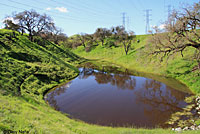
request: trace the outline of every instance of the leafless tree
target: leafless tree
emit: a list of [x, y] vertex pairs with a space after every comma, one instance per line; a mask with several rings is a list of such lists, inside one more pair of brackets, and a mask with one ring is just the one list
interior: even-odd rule
[[103, 46], [105, 38], [109, 37], [111, 35], [111, 31], [109, 29], [105, 28], [99, 28], [95, 31], [94, 36], [95, 38], [101, 41], [102, 45]]
[[112, 36], [113, 34], [116, 38], [117, 39], [125, 30], [126, 29], [122, 26], [115, 26], [117, 27], [113, 27], [111, 28]]
[[55, 44], [59, 44], [60, 41], [66, 41], [68, 37], [67, 36], [67, 35], [62, 32], [62, 29], [56, 27], [56, 28], [53, 29], [52, 33], [51, 37], [52, 35], [52, 40]]
[[12, 18], [16, 23], [15, 25], [5, 19], [4, 23], [8, 25], [9, 26], [13, 26], [17, 25], [19, 28], [23, 30], [23, 32], [27, 32], [31, 41], [33, 40], [33, 36], [38, 35], [42, 32], [45, 32], [50, 31], [50, 30], [55, 28], [53, 21], [50, 17], [45, 14], [44, 15], [40, 15], [40, 14], [33, 10], [29, 11], [25, 11], [18, 13], [13, 14]]
[[127, 56], [129, 50], [130, 50], [132, 42], [133, 42], [136, 36], [135, 37], [134, 32], [126, 32], [125, 30], [122, 32], [120, 32], [119, 37], [119, 41], [121, 41], [123, 45], [124, 49], [124, 50]]
[[200, 18], [200, 2], [196, 3], [192, 6], [183, 8], [182, 11], [173, 11], [173, 12], [167, 22], [165, 23], [165, 27], [164, 31], [161, 31], [157, 28], [155, 28], [155, 32], [152, 37], [151, 42], [152, 53], [150, 54], [156, 55], [160, 54], [161, 56], [161, 61], [162, 61], [164, 57], [168, 57], [176, 53], [180, 52], [183, 57], [183, 53], [188, 47], [192, 47], [196, 49], [194, 56], [198, 63], [198, 68], [200, 69]]
[[21, 32], [23, 36], [23, 29], [22, 31], [20, 27], [20, 26], [12, 22], [13, 21], [8, 18], [3, 21], [3, 22], [5, 25], [5, 29], [10, 29], [16, 31]]
[[90, 40], [91, 40], [91, 35], [90, 35], [86, 33], [82, 33], [78, 35], [77, 36], [77, 37], [81, 42], [85, 49], [86, 45], [86, 42]]

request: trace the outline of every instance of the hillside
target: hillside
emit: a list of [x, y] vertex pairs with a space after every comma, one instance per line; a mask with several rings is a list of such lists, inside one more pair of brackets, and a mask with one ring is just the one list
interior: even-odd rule
[[[1, 102], [0, 109], [0, 129], [16, 130], [18, 129], [30, 131], [29, 129], [33, 129], [36, 133], [39, 129], [31, 128], [35, 127], [37, 120], [40, 120], [40, 114], [48, 114], [45, 112], [52, 109], [47, 106], [43, 100], [43, 95], [50, 89], [56, 86], [61, 83], [71, 79], [77, 76], [79, 71], [75, 66], [82, 61], [78, 56], [70, 52], [71, 51], [64, 50], [58, 46], [50, 42], [42, 40], [38, 37], [34, 39], [34, 42], [31, 42], [25, 35], [23, 36], [16, 32], [1, 29], [0, 32], [0, 56], [1, 61], [0, 68], [0, 98]], [[49, 119], [47, 117], [45, 120]], [[46, 109], [43, 111], [41, 110]], [[39, 112], [41, 113], [34, 113]]]
[[[116, 128], [91, 125], [71, 119], [67, 115], [57, 111], [50, 107], [43, 99], [45, 93], [49, 90], [61, 83], [63, 83], [72, 79], [78, 75], [77, 65], [85, 60], [75, 54], [65, 49], [50, 42], [37, 38], [32, 42], [28, 39], [26, 35], [22, 35], [16, 32], [0, 29], [0, 56], [0, 98], [0, 132], [6, 133], [10, 132], [11, 133], [37, 133], [74, 134], [121, 134], [144, 133], [150, 133], [154, 134], [158, 133], [176, 133], [168, 129], [154, 129], [150, 130], [146, 129], [124, 128]], [[138, 69], [142, 63], [137, 63], [134, 56], [138, 54], [139, 50], [143, 48], [146, 36], [138, 36], [141, 41], [129, 54], [128, 56], [125, 56], [121, 48], [106, 49], [100, 46], [97, 47], [89, 53], [85, 53], [82, 47], [78, 48], [75, 52], [80, 55], [89, 58], [93, 58], [97, 56], [96, 58], [115, 62], [126, 67]], [[194, 133], [199, 131], [189, 131], [184, 133]], [[148, 67], [149, 71], [150, 67]]]
[[[81, 56], [88, 59], [95, 59], [102, 60], [114, 63], [129, 69], [132, 70], [136, 70], [142, 72], [151, 73], [173, 78], [177, 79], [186, 85], [195, 93], [200, 93], [200, 76], [198, 72], [199, 71], [193, 72], [192, 69], [198, 64], [190, 57], [192, 57], [195, 50], [192, 48], [188, 48], [184, 53], [183, 52], [184, 56], [183, 58], [180, 53], [176, 54], [168, 59], [167, 60], [167, 56], [161, 63], [159, 56], [155, 57], [151, 55], [148, 54], [150, 50], [148, 47], [149, 47], [148, 40], [151, 35], [137, 35], [136, 37], [136, 41], [131, 45], [131, 49], [126, 56], [124, 50], [123, 46], [115, 47], [111, 47], [109, 48], [105, 46], [100, 45], [94, 48], [89, 52], [86, 52], [84, 47], [82, 46], [78, 47], [78, 48], [73, 50], [73, 52], [80, 56]], [[141, 41], [138, 43], [136, 42], [137, 40]]]
[[22, 36], [18, 33], [15, 33], [11, 31], [5, 30], [1, 30], [0, 33], [1, 53], [0, 51], [1, 57], [1, 88], [4, 94], [10, 93], [16, 95], [20, 95], [24, 96], [26, 94], [39, 95], [43, 95], [43, 92], [62, 82], [64, 79], [68, 79], [72, 78], [77, 75], [78, 71], [74, 66], [78, 61], [79, 57], [74, 54], [70, 52], [67, 52], [62, 49], [54, 44], [36, 37], [35, 42], [38, 42], [38, 44], [29, 41], [26, 36]]

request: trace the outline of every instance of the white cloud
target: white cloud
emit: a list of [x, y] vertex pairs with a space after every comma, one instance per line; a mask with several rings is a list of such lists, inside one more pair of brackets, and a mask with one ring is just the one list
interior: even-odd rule
[[3, 19], [2, 22], [2, 23], [6, 20], [11, 20], [13, 22], [11, 23], [17, 24], [19, 22], [15, 20], [14, 21], [13, 17], [7, 17]]
[[155, 25], [150, 25], [150, 28], [155, 28], [157, 26]]
[[58, 7], [54, 8], [50, 7], [45, 8], [46, 11], [55, 10], [56, 10], [60, 12], [67, 13], [68, 12], [67, 8], [63, 7]]
[[48, 11], [52, 9], [49, 7], [48, 8], [44, 9]]
[[0, 29], [3, 29], [4, 27], [4, 25], [1, 25]]
[[166, 25], [167, 24], [162, 24], [157, 27], [160, 29], [165, 29]]
[[67, 8], [63, 7], [56, 7], [55, 9], [59, 11], [60, 12], [67, 13], [68, 12]]
[[157, 28], [161, 30], [165, 29], [166, 25], [167, 24], [162, 24], [158, 26], [154, 25], [150, 25], [150, 27], [154, 29]]
[[[7, 17], [3, 19], [0, 21], [0, 29], [4, 28], [5, 27], [4, 22], [5, 20], [9, 20], [13, 22], [11, 23], [17, 24], [19, 22], [15, 20], [14, 21], [13, 17]], [[1, 23], [2, 23], [2, 24], [1, 25]]]

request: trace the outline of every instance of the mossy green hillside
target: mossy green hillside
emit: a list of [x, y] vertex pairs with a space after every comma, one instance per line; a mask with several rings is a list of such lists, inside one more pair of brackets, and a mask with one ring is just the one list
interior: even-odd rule
[[[28, 109], [26, 106], [22, 107], [20, 106], [22, 100], [28, 103], [32, 103], [40, 105], [45, 107], [49, 107], [45, 103], [43, 99], [44, 94], [50, 89], [65, 81], [72, 79], [78, 75], [79, 71], [75, 66], [84, 60], [81, 59], [76, 55], [70, 52], [71, 51], [64, 50], [60, 47], [48, 41], [43, 40], [39, 37], [35, 37], [34, 42], [32, 42], [28, 39], [26, 35], [21, 35], [20, 33], [9, 30], [2, 30], [1, 28], [0, 33], [0, 70], [0, 76], [1, 110], [0, 119], [1, 125], [6, 127], [17, 126], [16, 122], [20, 119], [13, 117], [11, 122], [4, 121], [11, 115], [8, 115], [18, 109], [19, 107], [22, 111]], [[11, 103], [13, 97], [17, 97], [17, 99], [20, 99], [16, 106], [11, 108], [6, 109], [4, 105]], [[20, 121], [26, 122], [26, 118], [28, 117], [28, 113], [24, 115], [22, 112], [15, 113], [25, 117]], [[7, 104], [3, 103], [2, 98], [8, 96], [11, 101], [7, 101]], [[6, 112], [7, 114], [2, 115], [2, 112]]]
[[0, 87], [1, 91], [5, 94], [23, 95], [25, 94], [29, 95], [42, 96], [45, 91], [62, 82], [66, 79], [67, 80], [74, 77], [78, 74], [78, 69], [74, 67], [79, 61], [79, 57], [72, 53], [64, 51], [64, 50], [52, 43], [39, 38], [35, 40], [41, 44], [39, 45], [28, 40], [27, 36], [22, 36], [18, 33], [7, 30], [0, 30], [0, 49], [1, 47], [0, 55], [1, 63], [0, 65], [1, 69], [0, 73], [1, 73]]

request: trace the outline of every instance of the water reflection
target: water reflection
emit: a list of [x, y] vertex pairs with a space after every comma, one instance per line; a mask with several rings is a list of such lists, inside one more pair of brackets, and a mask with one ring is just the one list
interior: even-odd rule
[[90, 123], [102, 125], [113, 126], [126, 126], [145, 127], [150, 128], [160, 126], [165, 128], [165, 121], [170, 118], [171, 114], [175, 112], [180, 110], [188, 104], [184, 100], [185, 97], [190, 95], [189, 93], [183, 92], [174, 89], [169, 86], [157, 81], [151, 79], [129, 75], [127, 72], [123, 73], [108, 73], [104, 72], [104, 68], [100, 71], [93, 69], [84, 67], [80, 69], [80, 73], [79, 77], [63, 86], [62, 86], [51, 92], [47, 96], [47, 100], [51, 106], [52, 106], [57, 110], [70, 114], [74, 118], [82, 120]]
[[94, 69], [89, 68], [85, 68], [85, 67], [80, 69], [80, 73], [79, 78], [82, 79], [86, 79], [90, 76], [92, 75], [95, 76], [95, 79], [98, 84], [107, 84], [109, 83], [113, 85], [113, 86], [117, 86], [120, 89], [128, 89], [133, 90], [136, 84], [135, 78], [130, 76], [130, 75], [127, 74], [127, 72], [120, 74], [112, 74], [105, 72], [104, 71], [104, 67], [103, 70], [99, 71]]

